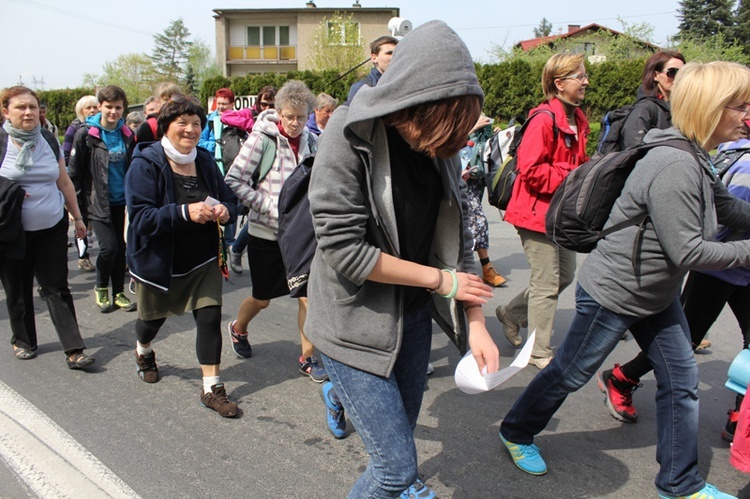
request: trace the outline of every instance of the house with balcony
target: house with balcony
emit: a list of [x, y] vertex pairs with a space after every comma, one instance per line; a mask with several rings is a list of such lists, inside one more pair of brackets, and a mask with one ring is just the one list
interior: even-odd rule
[[[357, 0], [351, 7], [333, 8], [318, 8], [313, 1], [308, 1], [303, 8], [268, 9], [215, 9], [216, 49], [218, 63], [227, 77], [258, 73], [314, 69], [308, 62], [311, 52], [315, 49], [313, 40], [316, 30], [324, 20], [331, 19], [337, 14], [351, 16], [352, 22], [343, 26], [329, 25], [329, 32], [340, 32], [342, 43], [352, 39], [362, 40], [362, 60], [369, 57], [369, 42], [380, 36], [389, 34], [388, 23], [391, 18], [399, 16], [399, 8], [363, 8]], [[343, 32], [356, 29], [357, 33]]]

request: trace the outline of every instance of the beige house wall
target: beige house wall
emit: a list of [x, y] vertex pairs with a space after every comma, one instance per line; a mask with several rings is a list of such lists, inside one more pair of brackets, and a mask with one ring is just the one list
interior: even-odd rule
[[[323, 9], [313, 8], [298, 9], [215, 9], [216, 52], [217, 64], [223, 69], [224, 75], [229, 77], [262, 72], [286, 72], [294, 70], [315, 70], [308, 62], [312, 51], [316, 49], [313, 45], [314, 32], [323, 20], [334, 16], [337, 12], [346, 16], [352, 14], [355, 21], [359, 23], [362, 42], [362, 61], [369, 57], [369, 43], [377, 37], [389, 34], [387, 25], [390, 19], [399, 15], [399, 8], [327, 8]], [[296, 30], [296, 61], [261, 62], [245, 61], [232, 63], [228, 61], [228, 46], [231, 40], [230, 34], [240, 26], [270, 24], [287, 25]]]

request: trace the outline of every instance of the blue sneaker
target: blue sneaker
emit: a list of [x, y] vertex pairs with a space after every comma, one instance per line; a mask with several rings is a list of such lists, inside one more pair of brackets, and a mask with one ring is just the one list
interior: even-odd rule
[[246, 332], [244, 335], [236, 332], [235, 327], [236, 321], [232, 321], [228, 323], [228, 330], [230, 337], [230, 342], [233, 350], [238, 357], [246, 359], [252, 357], [252, 348], [248, 340], [248, 335]]
[[309, 376], [312, 380], [318, 383], [322, 383], [328, 380], [328, 376], [324, 367], [319, 364], [315, 356], [311, 356], [306, 358], [299, 357], [299, 371], [301, 374]]
[[731, 495], [721, 492], [714, 486], [706, 483], [704, 488], [692, 494], [685, 496], [672, 496], [659, 493], [659, 497], [665, 499], [737, 499], [736, 496]]
[[329, 430], [335, 438], [340, 439], [347, 437], [344, 409], [337, 397], [331, 382], [327, 382], [321, 386], [321, 396], [327, 408], [327, 423]]
[[403, 499], [436, 499], [437, 497], [434, 491], [428, 487], [423, 483], [421, 479], [417, 478], [417, 480], [407, 489], [401, 493], [400, 498]]
[[506, 440], [500, 432], [500, 439], [510, 453], [516, 466], [523, 471], [532, 475], [543, 475], [547, 473], [547, 467], [539, 452], [539, 448], [533, 444], [529, 445], [517, 444]]

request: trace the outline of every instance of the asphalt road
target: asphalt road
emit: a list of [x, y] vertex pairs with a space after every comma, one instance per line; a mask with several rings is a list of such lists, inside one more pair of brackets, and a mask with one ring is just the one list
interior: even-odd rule
[[[36, 297], [40, 355], [32, 361], [16, 361], [9, 344], [0, 350], [0, 448], [0, 497], [77, 497], [140, 496], [145, 498], [224, 497], [271, 498], [343, 498], [368, 461], [357, 433], [338, 441], [327, 432], [318, 385], [297, 373], [299, 339], [296, 330], [296, 300], [279, 298], [251, 324], [252, 359], [236, 359], [225, 336], [222, 378], [242, 411], [237, 419], [224, 419], [199, 404], [201, 381], [194, 349], [195, 328], [191, 315], [168, 320], [155, 341], [162, 380], [153, 386], [143, 383], [134, 372], [134, 313], [100, 314], [93, 301], [94, 275], [79, 272], [70, 253], [70, 282], [84, 339], [97, 361], [92, 373], [68, 371], [44, 303]], [[632, 498], [655, 497], [655, 380], [648, 375], [634, 397], [641, 415], [638, 424], [622, 424], [608, 415], [594, 379], [569, 398], [537, 441], [550, 468], [546, 477], [531, 477], [517, 470], [496, 437], [501, 419], [537, 370], [531, 366], [491, 393], [468, 396], [456, 389], [452, 375], [460, 356], [436, 326], [431, 359], [436, 371], [430, 378], [416, 434], [423, 477], [441, 498]], [[728, 465], [729, 448], [719, 436], [735, 396], [724, 387], [728, 365], [742, 345], [735, 319], [726, 310], [711, 332], [712, 353], [697, 356], [701, 372], [700, 468], [705, 477], [725, 491], [750, 498], [748, 477]], [[503, 365], [508, 365], [515, 351], [505, 340], [494, 314], [494, 307], [511, 299], [528, 281], [527, 265], [515, 230], [490, 211], [491, 253], [496, 269], [509, 279], [508, 287], [497, 289], [490, 305], [485, 308], [489, 327], [501, 350]], [[233, 318], [251, 283], [247, 270], [224, 285], [224, 323]], [[573, 314], [573, 287], [563, 293], [556, 319], [553, 345], [560, 345]], [[638, 351], [633, 339], [622, 342], [606, 363], [628, 361]], [[11, 336], [5, 306], [0, 307], [0, 330]]]

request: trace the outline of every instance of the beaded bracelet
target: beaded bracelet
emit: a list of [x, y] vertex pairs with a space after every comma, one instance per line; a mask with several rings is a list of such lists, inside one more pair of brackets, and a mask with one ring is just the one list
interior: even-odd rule
[[458, 289], [458, 281], [457, 276], [455, 271], [451, 269], [442, 269], [441, 273], [442, 272], [447, 272], [451, 275], [453, 284], [452, 283], [452, 288], [450, 292], [445, 295], [438, 293], [441, 297], [448, 299], [452, 299], [456, 296]]

